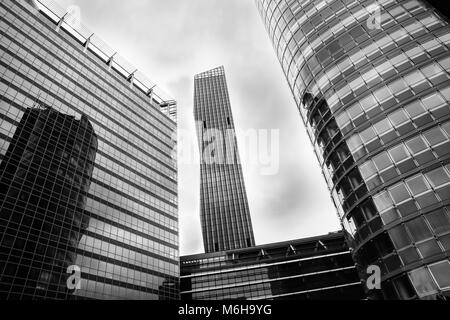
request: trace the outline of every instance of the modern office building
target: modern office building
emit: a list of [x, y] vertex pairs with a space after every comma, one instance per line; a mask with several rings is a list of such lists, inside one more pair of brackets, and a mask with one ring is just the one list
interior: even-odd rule
[[80, 121], [50, 109], [31, 108], [25, 110], [6, 153], [0, 165], [0, 195], [0, 231], [1, 237], [0, 248], [1, 292], [28, 294], [47, 291], [53, 293], [55, 298], [65, 297], [67, 286], [66, 271], [70, 266], [75, 265], [78, 242], [89, 225], [89, 216], [83, 213], [87, 201], [86, 196], [90, 186], [97, 148], [97, 139], [92, 126], [83, 114]]
[[181, 257], [181, 300], [187, 300], [304, 300], [350, 300], [365, 299], [364, 290], [342, 231], [322, 236], [240, 249]]
[[176, 141], [176, 103], [92, 33], [51, 1], [18, 1], [6, 0], [0, 2], [0, 254], [0, 299], [179, 299], [179, 280], [177, 174], [176, 160], [172, 156]]
[[236, 141], [234, 124], [228, 92], [224, 68], [220, 67], [196, 75], [194, 79], [194, 115], [196, 123], [199, 147], [201, 156], [201, 173], [200, 212], [204, 246], [207, 253], [255, 246], [255, 242], [241, 165]]
[[381, 270], [381, 290], [374, 289], [367, 292], [371, 299], [436, 299], [450, 296], [450, 174], [450, 27], [447, 18], [428, 2], [419, 0], [342, 1], [338, 0], [255, 0], [289, 85], [314, 148], [346, 234], [361, 277], [366, 280], [368, 266], [377, 265]]

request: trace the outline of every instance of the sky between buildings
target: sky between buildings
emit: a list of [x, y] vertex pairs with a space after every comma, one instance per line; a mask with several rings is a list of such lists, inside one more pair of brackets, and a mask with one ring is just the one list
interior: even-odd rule
[[178, 101], [179, 149], [183, 152], [193, 154], [197, 160], [191, 163], [183, 158], [179, 165], [179, 181], [180, 253], [184, 255], [204, 252], [199, 219], [199, 176], [198, 151], [193, 113], [193, 78], [196, 74], [224, 64], [236, 131], [279, 129], [279, 173], [272, 175], [261, 174], [268, 165], [247, 162], [244, 137], [237, 135], [256, 243], [263, 244], [288, 240], [328, 233], [339, 229], [338, 219], [317, 161], [288, 86], [263, 24], [253, 0], [56, 0], [63, 7], [74, 5], [80, 7], [82, 21], [109, 45], [160, 86]]

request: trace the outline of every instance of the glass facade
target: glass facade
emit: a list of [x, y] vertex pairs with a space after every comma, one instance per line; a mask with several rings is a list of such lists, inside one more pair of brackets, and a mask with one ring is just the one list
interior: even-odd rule
[[248, 300], [321, 300], [364, 299], [364, 291], [342, 231], [323, 236], [236, 250], [231, 250], [222, 252], [181, 257], [181, 300], [231, 300], [235, 299]]
[[198, 139], [201, 156], [201, 167], [200, 214], [205, 252], [213, 252], [254, 246], [255, 242], [253, 232], [247, 197], [245, 189], [241, 164], [239, 158], [234, 125], [224, 70], [223, 66], [197, 75], [194, 79], [194, 115], [197, 126]]
[[22, 1], [7, 0], [0, 3], [0, 192], [0, 299], [7, 299], [179, 299], [177, 167], [173, 152], [176, 142], [176, 105], [174, 101], [161, 100], [156, 90], [145, 90], [148, 85], [139, 73], [128, 74], [119, 56], [106, 56], [107, 48], [96, 37], [82, 38], [83, 28], [77, 34], [62, 18], [65, 13], [46, 1], [35, 1], [39, 10]]
[[450, 217], [450, 77], [450, 28], [447, 18], [427, 2], [415, 0], [320, 0], [255, 0], [290, 87], [325, 177], [362, 278], [367, 278], [367, 267], [373, 265], [379, 266], [382, 273], [382, 290], [373, 290], [368, 293], [371, 298], [402, 299], [428, 298], [433, 299], [449, 296], [450, 265], [449, 261]]

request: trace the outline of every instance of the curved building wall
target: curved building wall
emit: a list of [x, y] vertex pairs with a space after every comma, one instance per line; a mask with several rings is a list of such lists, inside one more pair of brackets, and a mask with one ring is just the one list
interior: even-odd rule
[[367, 278], [367, 268], [374, 264], [381, 268], [382, 290], [368, 290], [369, 297], [391, 299], [435, 298], [449, 295], [450, 277], [449, 251], [450, 247], [450, 79], [450, 28], [446, 19], [427, 2], [414, 0], [399, 1], [389, 0], [372, 1], [330, 0], [319, 1], [301, 0], [257, 0], [256, 2], [308, 132], [350, 244], [362, 278]]

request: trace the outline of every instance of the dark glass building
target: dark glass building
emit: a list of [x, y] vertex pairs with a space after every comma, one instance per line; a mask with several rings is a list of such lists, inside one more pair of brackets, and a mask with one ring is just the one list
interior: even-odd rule
[[0, 277], [0, 297], [19, 298], [23, 295], [38, 295], [47, 292], [55, 297], [64, 297], [67, 291], [66, 278], [66, 270], [76, 262], [76, 250], [82, 235], [89, 225], [89, 216], [84, 214], [87, 194], [90, 186], [97, 148], [97, 139], [92, 126], [84, 115], [78, 120], [49, 109], [36, 109], [26, 109], [17, 128], [4, 158], [0, 166], [1, 177], [0, 182], [0, 232], [2, 236], [0, 242], [0, 269], [2, 273]]
[[0, 299], [179, 299], [178, 215], [177, 192], [177, 167], [173, 152], [176, 145], [176, 104], [97, 37], [50, 1], [19, 1], [4, 0], [0, 4]]
[[181, 300], [188, 300], [346, 300], [365, 299], [364, 291], [342, 231], [322, 236], [279, 243], [269, 244], [255, 247], [181, 257]]
[[369, 297], [383, 299], [436, 299], [450, 296], [450, 169], [450, 27], [442, 5], [436, 10], [430, 2], [415, 0], [344, 1], [340, 0], [257, 0], [256, 2], [315, 150], [358, 267], [361, 278], [366, 279], [368, 267], [375, 265], [381, 269], [381, 290], [369, 290]]
[[254, 246], [255, 242], [253, 232], [247, 197], [245, 189], [242, 170], [236, 140], [234, 126], [224, 69], [221, 67], [196, 75], [194, 81], [194, 114], [197, 126], [197, 132], [201, 157], [201, 175], [200, 208], [201, 222], [205, 252], [214, 252]]

